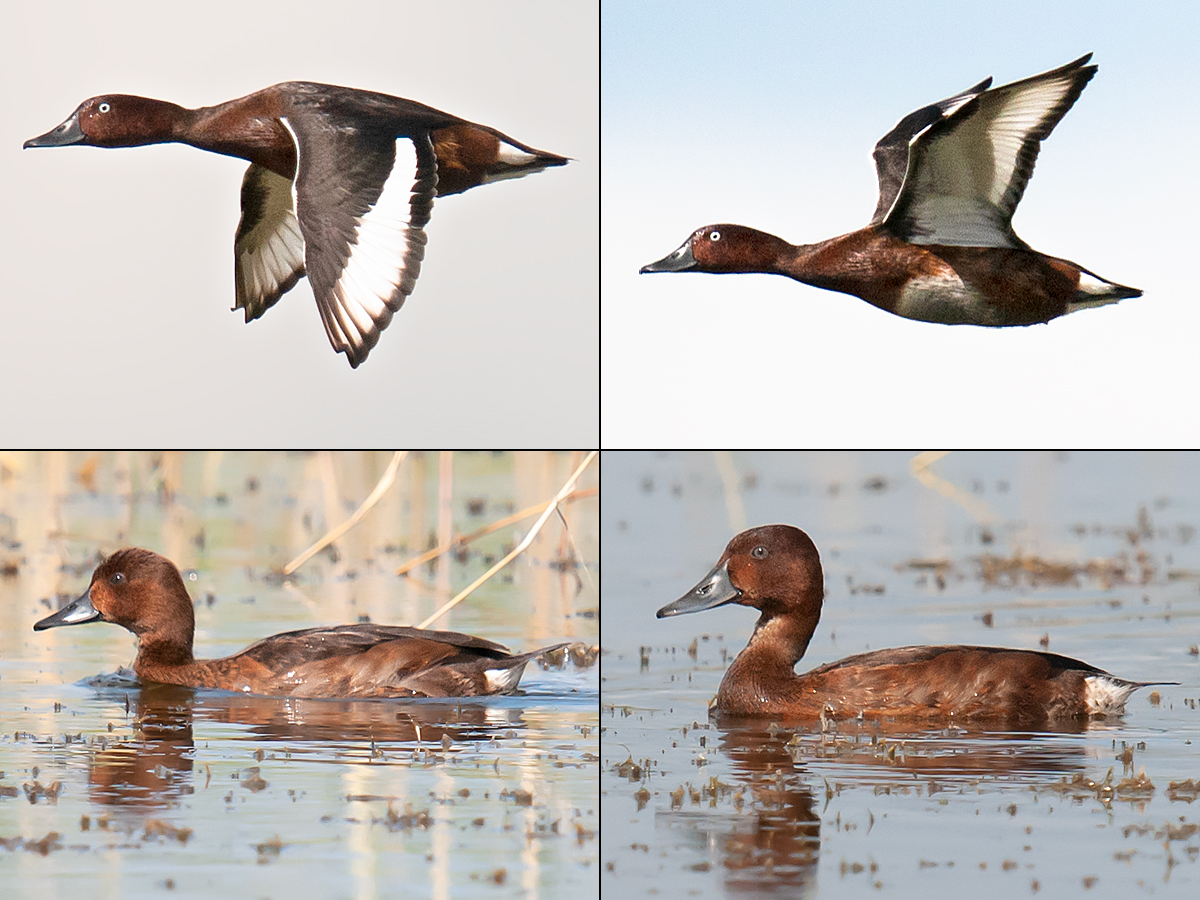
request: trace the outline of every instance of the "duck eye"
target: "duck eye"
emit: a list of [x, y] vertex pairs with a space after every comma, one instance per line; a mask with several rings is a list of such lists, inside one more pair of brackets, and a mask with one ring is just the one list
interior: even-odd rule
[[768, 555], [768, 551], [766, 547], [761, 545], [754, 548], [751, 552], [751, 556], [756, 559], [765, 559]]
[[715, 242], [721, 240], [721, 232], [714, 230], [709, 235], [711, 241]]
[[111, 576], [110, 580], [110, 584], [116, 585], [125, 582], [125, 577], [122, 573], [118, 572]]
[[110, 111], [110, 104], [106, 102], [101, 102], [98, 107], [98, 111], [101, 113], [106, 113]]

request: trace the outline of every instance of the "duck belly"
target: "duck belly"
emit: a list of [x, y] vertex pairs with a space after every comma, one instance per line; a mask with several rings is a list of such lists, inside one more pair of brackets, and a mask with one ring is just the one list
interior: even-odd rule
[[892, 311], [902, 317], [915, 320], [943, 324], [968, 324], [999, 326], [1012, 323], [1002, 321], [995, 308], [988, 302], [984, 292], [964, 281], [957, 273], [951, 271], [946, 274], [911, 278], [902, 289]]

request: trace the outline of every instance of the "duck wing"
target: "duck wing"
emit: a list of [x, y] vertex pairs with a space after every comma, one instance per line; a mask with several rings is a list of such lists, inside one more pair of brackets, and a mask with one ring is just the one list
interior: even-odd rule
[[906, 116], [876, 144], [872, 154], [876, 165], [879, 187], [879, 200], [870, 224], [878, 224], [882, 222], [893, 205], [903, 185], [909, 162], [910, 145], [914, 139], [928, 128], [950, 116], [960, 107], [987, 89], [993, 80], [990, 76], [961, 93], [915, 111]]
[[291, 181], [257, 164], [251, 164], [245, 173], [241, 191], [241, 217], [235, 237], [235, 309], [244, 309], [246, 322], [258, 318], [296, 284], [304, 272], [304, 243], [294, 209]]
[[512, 692], [517, 686], [527, 662], [545, 652], [566, 645], [560, 644], [514, 655], [505, 646], [463, 633], [366, 624], [316, 628], [279, 634], [256, 643], [232, 659], [250, 660], [264, 667], [266, 692], [316, 697], [473, 696]]
[[1034, 169], [1040, 145], [1069, 110], [1098, 68], [1087, 64], [1091, 53], [1059, 68], [978, 94], [911, 139], [903, 183], [882, 225], [898, 237], [911, 243], [1028, 249], [1011, 228], [1011, 219]]
[[458, 648], [500, 658], [510, 655], [508, 648], [497, 643], [473, 636], [454, 632], [425, 630], [410, 627], [369, 624], [359, 624], [305, 629], [277, 634], [255, 643], [237, 655], [252, 659], [273, 669], [294, 667], [311, 662], [365, 653], [379, 645], [397, 641], [426, 644], [433, 642], [444, 645], [449, 651]]
[[1077, 659], [1042, 651], [1025, 650], [999, 647], [967, 645], [942, 645], [938, 646], [914, 646], [873, 651], [848, 657], [815, 668], [805, 675], [815, 675], [843, 668], [873, 668], [889, 666], [899, 666], [930, 661], [947, 653], [966, 652], [990, 657], [1024, 655], [1041, 658], [1052, 670], [1074, 670], [1124, 681], [1099, 668]]
[[429, 131], [419, 128], [398, 137], [392, 129], [352, 128], [327, 116], [302, 112], [282, 117], [297, 146], [297, 171], [294, 184], [295, 210], [304, 242], [305, 266], [327, 335], [335, 351], [345, 353], [352, 368], [362, 363], [396, 312], [415, 288], [427, 239], [424, 229], [430, 218], [437, 184], [437, 163]]

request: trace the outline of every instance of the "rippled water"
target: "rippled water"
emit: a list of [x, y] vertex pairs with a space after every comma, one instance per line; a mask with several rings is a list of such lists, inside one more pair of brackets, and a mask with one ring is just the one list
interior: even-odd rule
[[[1194, 649], [1200, 638], [1200, 459], [1194, 455], [953, 454], [922, 468], [901, 454], [607, 454], [603, 557], [608, 576], [604, 591], [602, 716], [602, 891], [655, 896], [942, 896], [957, 889], [983, 897], [1193, 895], [1200, 881], [1200, 659]], [[782, 521], [805, 527], [822, 551], [827, 591], [823, 619], [799, 671], [867, 649], [925, 643], [971, 643], [1051, 649], [1135, 679], [1181, 682], [1135, 693], [1124, 716], [1040, 733], [906, 729], [902, 723], [803, 727], [708, 719], [705, 706], [754, 625], [754, 611], [733, 607], [657, 621], [653, 612], [689, 589], [714, 564], [730, 535], [750, 525]]]
[[[403, 463], [393, 492], [330, 552], [321, 553], [290, 581], [274, 574], [289, 558], [353, 510], [381, 475], [390, 455], [167, 456], [0, 457], [0, 895], [50, 897], [343, 897], [556, 896], [596, 892], [599, 818], [596, 799], [598, 674], [594, 667], [527, 668], [520, 696], [452, 701], [287, 700], [162, 687], [142, 688], [121, 667], [133, 659], [133, 638], [113, 625], [95, 624], [35, 633], [30, 628], [57, 600], [85, 589], [96, 551], [136, 543], [167, 553], [180, 565], [197, 607], [197, 656], [222, 656], [279, 630], [358, 620], [413, 625], [484, 570], [533, 523], [528, 519], [404, 579], [392, 574], [398, 564], [436, 541], [438, 528], [468, 531], [554, 494], [578, 461], [571, 454], [490, 455], [422, 456]], [[525, 649], [564, 639], [590, 645], [596, 640], [598, 501], [593, 497], [565, 507], [580, 565], [564, 564], [572, 548], [554, 522], [528, 553], [437, 624]], [[579, 487], [599, 484], [590, 474]]]

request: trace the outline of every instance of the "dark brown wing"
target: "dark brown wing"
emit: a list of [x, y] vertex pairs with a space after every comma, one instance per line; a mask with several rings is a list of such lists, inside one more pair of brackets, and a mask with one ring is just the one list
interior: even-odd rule
[[399, 641], [402, 648], [405, 641], [420, 642], [426, 651], [430, 642], [441, 644], [453, 652], [456, 648], [469, 650], [478, 655], [500, 659], [509, 656], [508, 647], [474, 636], [453, 632], [424, 630], [410, 627], [360, 624], [306, 629], [278, 634], [255, 643], [238, 655], [261, 663], [273, 671], [295, 667], [315, 661], [360, 654], [382, 644]]
[[389, 130], [375, 131], [350, 127], [320, 117], [296, 115], [283, 117], [298, 147], [298, 164], [295, 187], [296, 213], [304, 239], [306, 269], [329, 341], [336, 351], [345, 353], [352, 367], [360, 365], [412, 290], [418, 278], [426, 240], [424, 225], [429, 221], [437, 185], [436, 160], [428, 131], [398, 137]]
[[1118, 681], [1122, 681], [1106, 671], [1079, 660], [1052, 653], [996, 647], [961, 645], [944, 645], [940, 646], [917, 646], [874, 651], [848, 657], [813, 669], [805, 675], [816, 675], [847, 667], [880, 667], [911, 664], [930, 661], [948, 652], [967, 652], [975, 654], [996, 655], [1026, 654], [1038, 657], [1056, 670], [1076, 670], [1091, 674], [1103, 675]]

